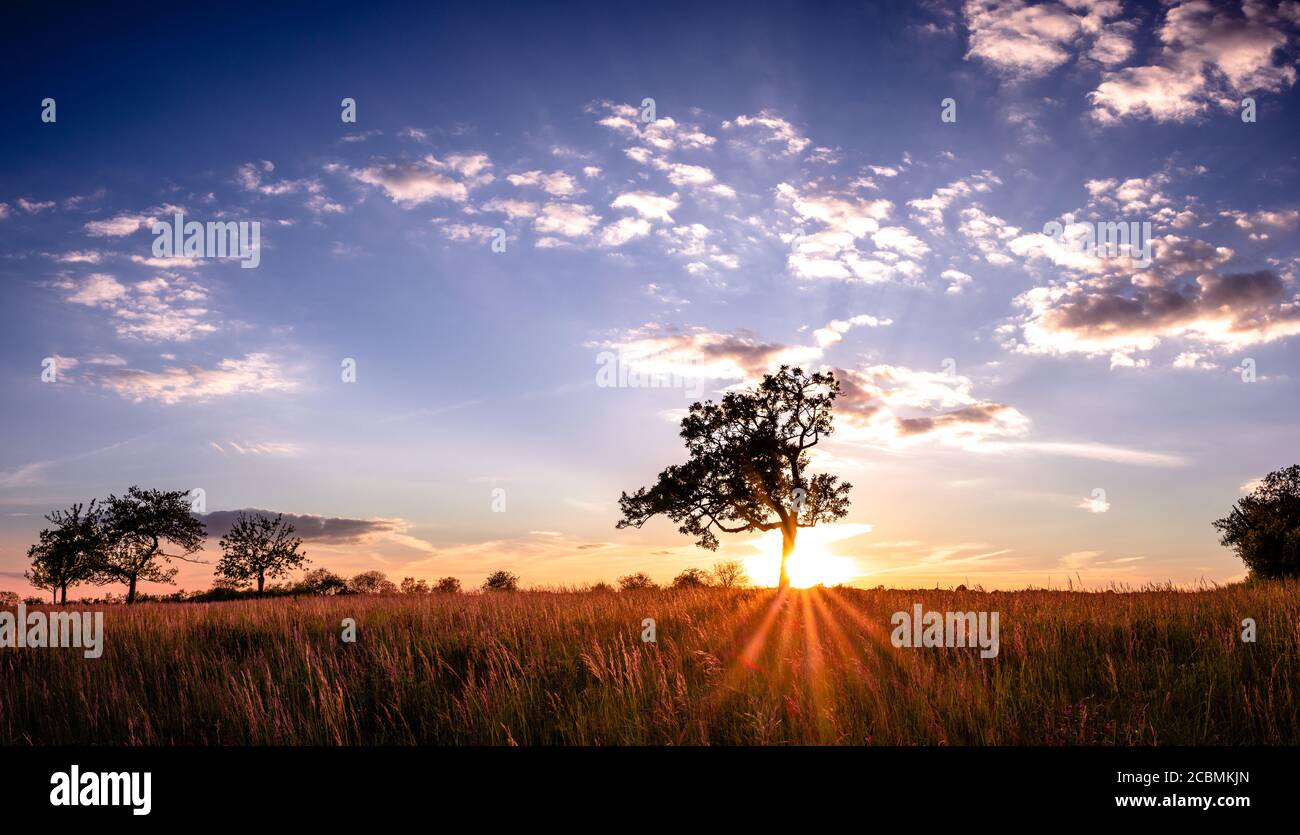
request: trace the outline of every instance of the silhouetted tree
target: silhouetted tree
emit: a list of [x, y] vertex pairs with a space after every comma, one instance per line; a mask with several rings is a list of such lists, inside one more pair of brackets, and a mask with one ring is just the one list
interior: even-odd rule
[[[111, 495], [105, 504], [105, 528], [108, 544], [97, 572], [97, 582], [122, 582], [128, 585], [126, 603], [134, 603], [138, 581], [172, 583], [177, 570], [159, 565], [159, 559], [169, 562], [174, 559], [190, 562], [189, 555], [201, 550], [205, 532], [204, 524], [192, 514], [187, 491], [144, 490], [133, 485], [123, 497]], [[168, 553], [163, 550], [165, 542], [177, 546], [180, 553]]]
[[344, 594], [349, 592], [347, 580], [335, 573], [323, 567], [307, 572], [296, 588], [303, 593], [325, 596]]
[[240, 512], [229, 532], [219, 540], [223, 554], [216, 567], [216, 575], [243, 584], [256, 578], [257, 594], [263, 595], [266, 577], [278, 578], [302, 567], [306, 561], [306, 553], [299, 550], [303, 540], [294, 536], [295, 528], [279, 514], [273, 519], [263, 514], [250, 515]]
[[33, 565], [24, 575], [34, 587], [51, 591], [53, 602], [66, 604], [68, 586], [92, 581], [100, 567], [108, 541], [104, 527], [103, 512], [94, 499], [89, 505], [75, 504], [65, 511], [55, 510], [44, 518], [55, 526], [42, 530], [39, 535], [39, 542], [29, 547], [28, 555]]
[[618, 580], [619, 586], [622, 591], [633, 591], [657, 588], [657, 584], [644, 572], [638, 572], [633, 574], [622, 577]]
[[709, 574], [702, 569], [696, 568], [687, 568], [677, 575], [672, 582], [672, 588], [701, 588], [709, 585]]
[[518, 584], [519, 580], [518, 576], [508, 571], [503, 570], [499, 570], [490, 574], [484, 582], [482, 588], [487, 591], [514, 591], [518, 590]]
[[438, 580], [434, 590], [441, 593], [459, 593], [461, 590], [461, 581], [457, 578], [448, 576]]
[[719, 546], [715, 530], [730, 533], [781, 530], [783, 541], [779, 585], [783, 589], [790, 585], [785, 563], [795, 547], [798, 529], [842, 518], [848, 511], [850, 485], [829, 474], [807, 475], [808, 451], [833, 431], [831, 410], [841, 387], [832, 372], [805, 374], [801, 369], [782, 366], [776, 374], [768, 374], [754, 389], [727, 393], [719, 402], [694, 403], [680, 425], [689, 457], [685, 464], [668, 466], [652, 487], [620, 495], [622, 515], [617, 528], [639, 527], [659, 513], [678, 523], [680, 533], [698, 537], [696, 545], [713, 551]]
[[400, 587], [400, 591], [404, 594], [427, 594], [431, 591], [426, 580], [407, 577], [402, 580]]
[[356, 594], [395, 594], [399, 590], [381, 571], [373, 570], [353, 576], [348, 582], [349, 591]]
[[15, 606], [23, 600], [17, 592], [7, 591], [0, 591], [0, 606]]
[[714, 563], [712, 573], [715, 584], [723, 588], [732, 588], [744, 586], [749, 583], [749, 578], [741, 561], [737, 560], [727, 560]]
[[1238, 500], [1229, 515], [1212, 523], [1221, 532], [1221, 545], [1233, 548], [1253, 575], [1265, 579], [1271, 579], [1300, 576], [1300, 465], [1294, 465], [1269, 473], [1250, 494]]

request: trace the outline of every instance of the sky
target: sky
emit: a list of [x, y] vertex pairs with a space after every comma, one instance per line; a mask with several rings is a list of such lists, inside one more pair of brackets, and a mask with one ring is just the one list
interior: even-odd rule
[[[782, 364], [833, 370], [843, 385], [834, 434], [817, 447], [814, 465], [854, 484], [844, 522], [800, 535], [832, 580], [860, 586], [1024, 588], [1236, 581], [1245, 572], [1210, 526], [1267, 471], [1296, 463], [1297, 256], [1300, 2], [979, 2], [550, 4], [223, 5], [221, 15], [158, 7], [49, 15], [29, 6], [4, 33], [0, 82], [0, 431], [0, 587], [25, 592], [26, 552], [51, 510], [140, 486], [201, 491], [213, 533], [240, 508], [283, 512], [299, 526], [312, 567], [477, 584], [494, 569], [513, 570], [526, 586], [576, 585], [644, 571], [664, 583], [686, 567], [742, 558], [757, 582], [776, 570], [772, 539], [738, 534], [710, 554], [660, 518], [637, 530], [615, 530], [619, 499], [685, 457], [675, 423], [692, 401], [751, 384]], [[257, 267], [229, 258], [157, 254], [154, 223], [258, 222]], [[1081, 246], [1096, 223], [1145, 224], [1148, 253]], [[207, 588], [212, 566], [178, 564], [180, 588]], [[627, 385], [604, 385], [599, 370], [613, 356]]]

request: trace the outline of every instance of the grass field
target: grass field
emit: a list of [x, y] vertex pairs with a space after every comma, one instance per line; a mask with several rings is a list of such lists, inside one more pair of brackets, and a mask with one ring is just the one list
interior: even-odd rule
[[[0, 649], [0, 742], [7, 744], [582, 744], [1105, 744], [1300, 744], [1300, 582], [1191, 591], [1158, 590], [1130, 593], [924, 591], [823, 589], [789, 592], [708, 589], [611, 593], [541, 592], [280, 599], [208, 604], [107, 606], [103, 657], [94, 661], [71, 649]], [[919, 601], [930, 610], [1001, 612], [1001, 652], [983, 661], [977, 649], [906, 649], [890, 645], [890, 615]], [[657, 644], [641, 643], [642, 618], [657, 621]], [[343, 644], [340, 622], [355, 617], [359, 639]], [[1241, 642], [1241, 620], [1258, 622], [1258, 642]]]

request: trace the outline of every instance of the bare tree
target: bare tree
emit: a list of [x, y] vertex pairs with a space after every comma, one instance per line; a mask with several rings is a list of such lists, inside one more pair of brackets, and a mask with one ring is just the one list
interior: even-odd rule
[[737, 560], [726, 560], [715, 563], [712, 570], [714, 581], [717, 586], [724, 588], [733, 588], [745, 586], [749, 583], [749, 578], [741, 561]]

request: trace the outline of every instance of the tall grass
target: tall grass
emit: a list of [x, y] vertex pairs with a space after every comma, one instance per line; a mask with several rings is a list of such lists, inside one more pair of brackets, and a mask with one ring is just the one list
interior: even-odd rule
[[[279, 599], [207, 604], [106, 606], [104, 657], [90, 660], [74, 649], [0, 649], [0, 742], [8, 744], [324, 744], [1103, 744], [1300, 744], [1300, 582], [1185, 592], [1168, 589], [1129, 593], [920, 591], [835, 589], [795, 591], [779, 601], [774, 590], [688, 590], [609, 593], [546, 592]], [[890, 615], [919, 602], [930, 610], [1001, 612], [1001, 654], [985, 661], [975, 649], [906, 649], [890, 645]], [[641, 643], [642, 618], [656, 619], [658, 643]], [[1241, 620], [1258, 622], [1258, 642], [1241, 642]], [[357, 642], [339, 640], [344, 617], [357, 620]]]

